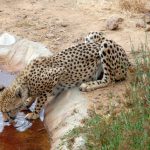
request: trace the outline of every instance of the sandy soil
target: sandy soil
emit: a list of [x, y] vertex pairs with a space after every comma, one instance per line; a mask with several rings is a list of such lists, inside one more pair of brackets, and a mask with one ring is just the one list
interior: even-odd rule
[[[22, 37], [27, 38], [31, 40], [40, 42], [46, 45], [50, 50], [55, 51], [59, 51], [70, 46], [75, 44], [76, 39], [85, 36], [88, 32], [93, 31], [103, 31], [109, 39], [113, 39], [124, 47], [131, 60], [133, 60], [131, 54], [131, 41], [137, 48], [141, 41], [145, 41], [146, 35], [143, 28], [136, 28], [135, 25], [138, 20], [144, 15], [140, 14], [125, 13], [118, 9], [115, 9], [115, 5], [110, 7], [107, 2], [100, 5], [89, 4], [87, 5], [81, 5], [78, 0], [21, 0], [0, 0], [0, 32], [6, 31]], [[120, 101], [123, 102], [123, 94], [125, 90], [127, 83], [128, 82], [124, 81], [110, 86], [106, 88], [96, 90], [96, 91], [85, 93], [86, 96], [88, 96], [97, 112], [102, 113], [102, 112], [107, 113], [110, 108], [110, 103], [115, 107], [121, 106]], [[106, 20], [112, 16], [118, 16], [123, 18], [124, 20], [119, 29], [115, 31], [110, 31], [106, 29]]]

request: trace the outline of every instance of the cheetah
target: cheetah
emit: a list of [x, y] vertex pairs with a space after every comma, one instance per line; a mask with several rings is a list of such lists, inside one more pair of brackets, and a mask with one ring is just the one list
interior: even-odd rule
[[[80, 90], [85, 92], [94, 90], [103, 87], [108, 86], [112, 82], [120, 80], [125, 79], [127, 75], [127, 71], [131, 65], [125, 52], [122, 47], [111, 40], [106, 39], [102, 32], [92, 32], [87, 35], [84, 42], [75, 46], [68, 48], [57, 53], [52, 56], [48, 57], [41, 57], [34, 60], [21, 71], [14, 81], [9, 87], [4, 89], [0, 94], [0, 110], [4, 113], [10, 113], [14, 110], [22, 106], [27, 106], [27, 99], [35, 100], [36, 98], [37, 103], [34, 111], [26, 115], [26, 119], [36, 119], [39, 117], [39, 113], [46, 102], [49, 94], [55, 98], [62, 90], [70, 88], [75, 86], [79, 86]], [[99, 69], [99, 74], [103, 73], [102, 79], [98, 80], [96, 75]]]

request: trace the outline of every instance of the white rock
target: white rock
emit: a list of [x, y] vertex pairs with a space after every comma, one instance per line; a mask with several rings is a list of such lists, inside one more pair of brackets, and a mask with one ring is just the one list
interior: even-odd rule
[[14, 44], [16, 41], [15, 37], [12, 35], [6, 32], [2, 34], [1, 33], [0, 40], [0, 46], [8, 46]]
[[86, 150], [85, 143], [85, 141], [83, 137], [81, 136], [76, 138], [74, 143], [73, 146], [73, 150]]
[[[6, 69], [4, 70], [12, 72], [14, 71], [18, 71], [22, 69], [34, 59], [41, 56], [51, 56], [53, 53], [42, 44], [37, 42], [30, 41], [26, 39], [23, 39], [19, 37], [17, 37], [14, 36], [7, 33], [5, 33], [0, 36], [2, 37], [1, 40], [0, 53], [0, 59], [1, 69]], [[14, 44], [13, 36], [14, 37], [15, 37], [16, 41]], [[13, 45], [7, 45], [11, 43], [12, 44], [13, 42]], [[7, 38], [3, 38], [5, 37], [7, 37]], [[5, 36], [8, 35], [10, 36]]]
[[68, 150], [66, 146], [67, 145], [60, 145], [64, 142], [61, 139], [65, 134], [75, 127], [81, 125], [81, 120], [87, 117], [88, 115], [87, 111], [88, 107], [88, 101], [82, 94], [79, 90], [79, 88], [73, 88], [60, 94], [53, 102], [49, 104], [46, 110], [45, 117], [45, 123], [49, 132], [50, 133], [51, 133], [52, 142], [51, 145], [51, 150]]

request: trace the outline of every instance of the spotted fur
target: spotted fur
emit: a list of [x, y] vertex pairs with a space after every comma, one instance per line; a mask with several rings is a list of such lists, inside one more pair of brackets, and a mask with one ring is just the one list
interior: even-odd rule
[[[9, 112], [23, 105], [27, 105], [25, 103], [28, 98], [37, 99], [37, 103], [34, 112], [27, 114], [27, 119], [35, 119], [39, 117], [39, 113], [41, 109], [44, 105], [47, 100], [48, 94], [49, 94], [55, 97], [64, 89], [67, 89], [76, 86], [80, 85], [80, 91], [89, 91], [103, 87], [107, 86], [108, 84], [117, 80], [125, 79], [127, 74], [127, 70], [130, 65], [130, 63], [126, 54], [122, 47], [111, 40], [105, 38], [102, 33], [96, 32], [91, 32], [85, 39], [85, 43], [80, 44], [61, 51], [53, 56], [49, 57], [41, 57], [34, 60], [19, 74], [11, 86], [7, 88], [1, 93], [0, 98], [0, 110], [3, 112]], [[98, 70], [100, 75], [103, 71], [103, 79], [97, 80], [96, 78]]]

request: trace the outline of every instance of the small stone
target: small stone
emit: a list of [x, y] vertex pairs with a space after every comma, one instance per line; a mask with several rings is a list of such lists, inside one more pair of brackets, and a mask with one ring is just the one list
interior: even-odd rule
[[150, 30], [150, 26], [147, 26], [145, 30], [147, 32], [149, 32]]
[[69, 25], [64, 23], [63, 23], [62, 22], [61, 27], [67, 27]]
[[117, 17], [112, 17], [108, 19], [106, 23], [106, 28], [110, 30], [114, 30], [118, 29], [119, 25], [119, 24], [123, 22], [123, 18]]
[[146, 24], [145, 24], [144, 20], [138, 20], [137, 24], [136, 22], [136, 27], [139, 28], [146, 28]]
[[111, 104], [112, 107], [116, 107], [120, 104], [118, 102], [114, 101], [112, 101]]
[[144, 22], [148, 24], [150, 24], [150, 13], [148, 13], [144, 15], [143, 18]]
[[52, 33], [47, 33], [46, 36], [46, 38], [50, 39], [55, 37], [56, 36]]

